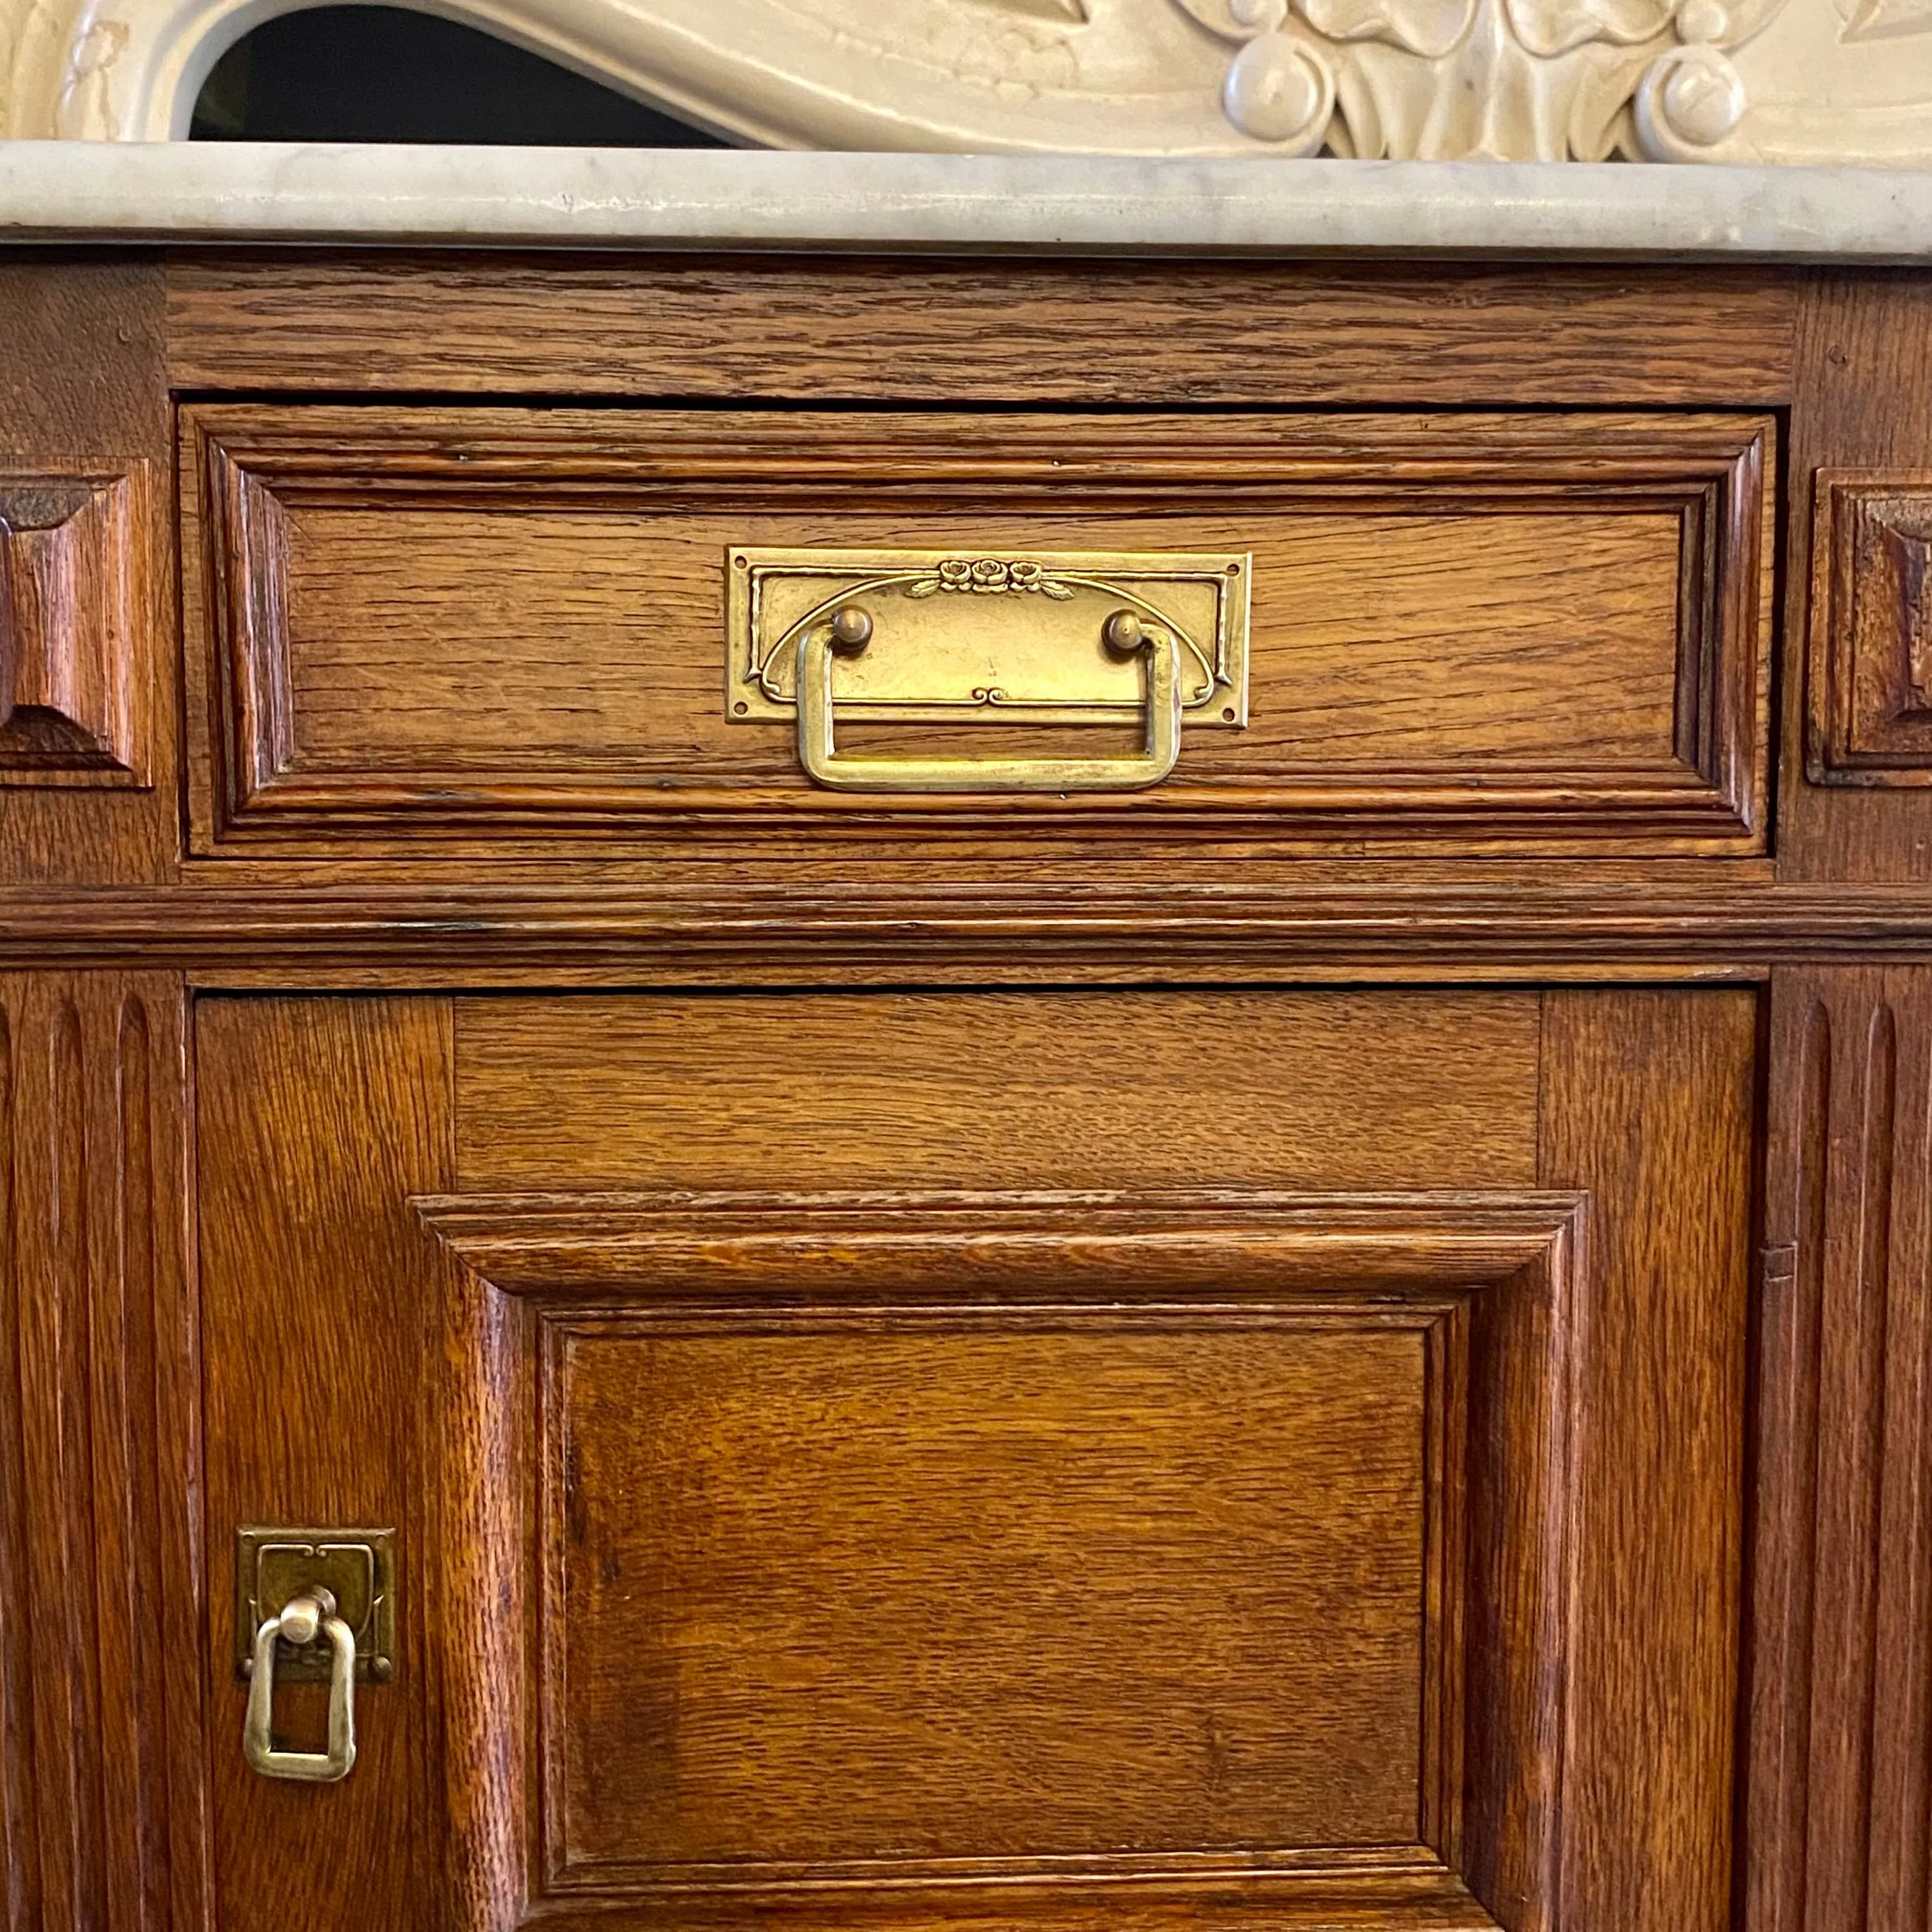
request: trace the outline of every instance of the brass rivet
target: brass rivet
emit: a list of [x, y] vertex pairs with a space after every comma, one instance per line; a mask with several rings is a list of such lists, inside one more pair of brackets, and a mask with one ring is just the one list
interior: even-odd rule
[[1123, 608], [1110, 614], [1103, 626], [1103, 640], [1110, 649], [1124, 656], [1140, 650], [1146, 638], [1142, 622], [1135, 611]]
[[832, 641], [835, 648], [848, 652], [860, 650], [868, 641], [873, 630], [872, 620], [866, 611], [856, 605], [844, 605], [835, 611], [831, 620]]

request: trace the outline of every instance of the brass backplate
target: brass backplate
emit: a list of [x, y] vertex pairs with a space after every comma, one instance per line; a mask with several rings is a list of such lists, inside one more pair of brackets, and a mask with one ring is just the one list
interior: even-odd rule
[[862, 653], [834, 662], [832, 695], [841, 716], [890, 722], [950, 722], [973, 712], [1022, 723], [1120, 723], [1138, 716], [1145, 704], [1141, 667], [1107, 650], [1102, 636], [1108, 614], [1124, 608], [1174, 632], [1182, 648], [1184, 724], [1238, 729], [1246, 724], [1250, 556], [1244, 554], [1030, 552], [730, 548], [726, 554], [728, 626], [726, 715], [736, 722], [794, 721], [797, 638], [844, 604], [862, 605], [873, 620], [872, 638]]
[[[393, 1529], [250, 1527], [238, 1530], [235, 1645], [238, 1676], [251, 1674], [253, 1638], [260, 1625], [304, 1591], [320, 1586], [329, 1589], [356, 1640], [356, 1676], [360, 1681], [381, 1682], [392, 1679], [396, 1670], [396, 1586]], [[328, 1681], [331, 1656], [326, 1642], [299, 1647], [282, 1643], [275, 1664], [277, 1681]]]

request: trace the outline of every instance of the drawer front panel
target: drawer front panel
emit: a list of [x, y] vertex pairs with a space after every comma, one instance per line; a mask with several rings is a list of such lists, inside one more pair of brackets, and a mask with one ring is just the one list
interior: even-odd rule
[[[184, 414], [184, 508], [200, 848], [418, 848], [437, 839], [783, 840], [904, 827], [948, 837], [1023, 820], [1062, 836], [1528, 842], [1558, 849], [1753, 850], [1762, 842], [1769, 422], [1749, 417], [950, 417], [825, 412], [535, 411], [206, 405]], [[1070, 796], [851, 796], [812, 782], [787, 720], [734, 716], [725, 660], [734, 548], [953, 550], [962, 559], [1070, 552], [1217, 554], [1251, 559], [1247, 722], [1189, 724], [1172, 776], [1146, 790]], [[962, 760], [1114, 754], [1132, 747], [1133, 724], [1013, 724], [987, 712], [952, 723], [840, 723], [842, 752]]]

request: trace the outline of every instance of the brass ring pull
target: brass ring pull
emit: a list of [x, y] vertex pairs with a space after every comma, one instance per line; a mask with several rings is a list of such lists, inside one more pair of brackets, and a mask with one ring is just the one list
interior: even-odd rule
[[[254, 1770], [267, 1778], [321, 1783], [334, 1782], [346, 1776], [355, 1763], [354, 1707], [355, 1636], [348, 1624], [336, 1614], [335, 1599], [328, 1591], [319, 1588], [293, 1598], [278, 1615], [262, 1623], [256, 1634], [243, 1742], [245, 1760]], [[278, 1750], [272, 1738], [275, 1648], [278, 1638], [300, 1646], [314, 1641], [319, 1632], [326, 1635], [332, 1649], [326, 1753], [316, 1754]]]
[[853, 654], [863, 650], [872, 635], [872, 620], [861, 607], [845, 604], [833, 613], [830, 625], [810, 626], [798, 638], [796, 682], [800, 757], [806, 770], [818, 782], [836, 789], [909, 793], [1081, 792], [1142, 789], [1160, 782], [1172, 772], [1178, 758], [1182, 712], [1180, 644], [1171, 630], [1144, 622], [1132, 610], [1117, 610], [1107, 619], [1102, 634], [1108, 647], [1122, 656], [1146, 654], [1146, 748], [1138, 755], [1115, 758], [937, 760], [841, 754], [836, 750], [831, 677], [834, 653]]

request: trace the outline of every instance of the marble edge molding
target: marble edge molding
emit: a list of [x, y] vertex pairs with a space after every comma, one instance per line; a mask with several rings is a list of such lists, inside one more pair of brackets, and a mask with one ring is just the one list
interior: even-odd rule
[[1602, 260], [1686, 258], [1912, 264], [1932, 260], [1932, 173], [1838, 167], [1240, 160], [812, 152], [0, 141], [0, 238], [15, 242], [356, 243], [411, 246], [1296, 255], [1552, 255]]

